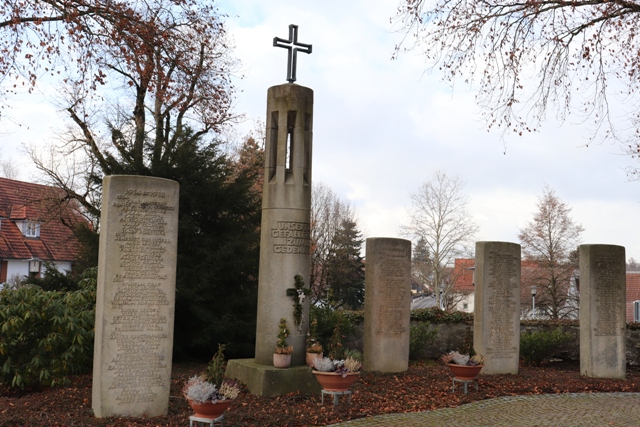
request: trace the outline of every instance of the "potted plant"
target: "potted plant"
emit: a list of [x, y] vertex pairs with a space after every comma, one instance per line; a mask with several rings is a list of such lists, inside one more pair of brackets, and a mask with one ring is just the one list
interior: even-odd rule
[[314, 360], [314, 366], [312, 371], [318, 381], [324, 390], [339, 392], [348, 390], [355, 381], [360, 373], [362, 365], [360, 361], [352, 357], [348, 357], [344, 360], [333, 360], [326, 357]]
[[310, 324], [309, 329], [307, 333], [306, 346], [306, 362], [308, 366], [313, 367], [314, 359], [321, 359], [323, 356], [323, 348], [319, 341], [317, 337], [317, 320], [315, 317]]
[[227, 345], [219, 344], [218, 351], [209, 363], [205, 371], [201, 375], [192, 377], [186, 382], [183, 388], [183, 394], [189, 402], [197, 417], [212, 419], [220, 417], [238, 395], [241, 390], [237, 382], [225, 380], [224, 375], [226, 364], [225, 364], [223, 352]]
[[484, 357], [478, 354], [472, 355], [460, 353], [456, 351], [451, 351], [441, 357], [441, 360], [448, 365], [454, 377], [463, 380], [475, 380], [483, 367]]
[[279, 368], [288, 368], [291, 363], [291, 355], [293, 352], [293, 346], [287, 344], [286, 338], [289, 336], [289, 331], [287, 327], [285, 318], [280, 318], [279, 329], [275, 352], [273, 357], [273, 361], [274, 367]]

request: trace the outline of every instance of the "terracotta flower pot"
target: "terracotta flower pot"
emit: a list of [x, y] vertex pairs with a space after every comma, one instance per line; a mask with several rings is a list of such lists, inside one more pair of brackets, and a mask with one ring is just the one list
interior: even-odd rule
[[474, 380], [479, 374], [483, 367], [483, 365], [468, 366], [464, 365], [460, 365], [449, 363], [448, 365], [453, 375], [457, 378], [463, 380]]
[[287, 368], [290, 366], [291, 362], [291, 354], [280, 354], [274, 353], [273, 358], [273, 363], [274, 367], [279, 368]]
[[217, 401], [216, 403], [206, 402], [202, 404], [197, 403], [189, 399], [189, 403], [195, 413], [195, 416], [210, 419], [214, 419], [220, 417], [232, 403], [234, 399], [230, 399], [222, 401]]
[[309, 367], [313, 368], [314, 366], [314, 360], [318, 359], [322, 359], [323, 355], [323, 353], [314, 353], [306, 352], [306, 363]]
[[360, 372], [348, 372], [344, 378], [341, 374], [333, 372], [324, 372], [313, 370], [313, 373], [323, 389], [327, 391], [337, 391], [335, 392], [347, 391], [352, 385], [360, 374]]

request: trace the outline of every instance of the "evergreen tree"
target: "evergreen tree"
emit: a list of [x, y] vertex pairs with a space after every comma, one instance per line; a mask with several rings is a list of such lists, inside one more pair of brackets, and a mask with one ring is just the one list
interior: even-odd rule
[[354, 310], [362, 308], [364, 303], [364, 287], [365, 283], [364, 262], [360, 254], [362, 246], [363, 239], [355, 221], [349, 220], [343, 220], [334, 235], [332, 248], [327, 265], [327, 279], [329, 289], [328, 296], [329, 303], [335, 308], [342, 307]]
[[[178, 231], [175, 326], [174, 333], [174, 355], [175, 359], [194, 358], [208, 358], [219, 343], [229, 343], [228, 352], [229, 357], [248, 357], [253, 354], [255, 342], [255, 326], [257, 307], [257, 284], [259, 257], [260, 198], [253, 187], [259, 174], [257, 164], [242, 166], [240, 158], [233, 161], [221, 153], [218, 142], [204, 142], [189, 128], [185, 127], [170, 161], [157, 165], [153, 175], [177, 181], [180, 185]], [[94, 230], [85, 229], [85, 240], [97, 242], [98, 236]], [[124, 160], [122, 168], [132, 168], [131, 172], [149, 176], [150, 171], [136, 170]], [[97, 249], [93, 261], [97, 264]]]
[[412, 281], [418, 284], [422, 289], [419, 291], [427, 291], [432, 286], [433, 274], [432, 261], [426, 241], [423, 237], [420, 237], [412, 250]]
[[255, 168], [239, 169], [236, 164], [220, 153], [217, 143], [201, 144], [187, 137], [186, 142], [177, 150], [174, 165], [160, 172], [160, 176], [178, 181], [180, 185], [180, 193], [176, 309], [174, 340], [174, 353], [177, 358], [192, 357], [210, 357], [211, 350], [219, 343], [230, 343], [226, 353], [231, 357], [247, 357], [253, 354], [255, 341], [255, 326], [257, 306], [257, 286], [259, 255], [260, 200], [252, 189], [255, 178]]

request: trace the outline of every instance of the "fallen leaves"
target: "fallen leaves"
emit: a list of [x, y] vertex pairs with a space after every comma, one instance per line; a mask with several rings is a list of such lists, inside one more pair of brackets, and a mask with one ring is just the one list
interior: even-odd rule
[[[322, 406], [320, 395], [309, 396], [296, 393], [274, 397], [257, 397], [244, 392], [226, 413], [229, 427], [260, 426], [302, 426], [325, 425], [347, 420], [384, 414], [423, 411], [457, 406], [479, 400], [511, 395], [580, 392], [584, 393], [625, 391], [640, 392], [640, 368], [627, 368], [627, 380], [619, 380], [581, 377], [578, 362], [547, 365], [541, 368], [521, 367], [519, 375], [480, 375], [478, 392], [470, 386], [468, 396], [457, 390], [455, 394], [451, 392], [451, 378], [448, 370], [444, 365], [429, 363], [412, 364], [405, 374], [363, 373], [352, 388], [353, 393], [350, 406], [345, 398], [340, 399], [338, 407], [334, 408], [332, 399], [326, 399]], [[41, 390], [29, 393], [0, 389], [0, 427], [53, 425], [63, 427], [81, 426], [138, 427], [168, 426], [175, 427], [186, 425], [192, 412], [180, 393], [183, 382], [190, 376], [202, 370], [202, 366], [175, 364], [173, 370], [169, 415], [150, 419], [138, 418], [114, 418], [103, 420], [94, 418], [91, 408], [91, 375], [73, 377], [74, 387]]]

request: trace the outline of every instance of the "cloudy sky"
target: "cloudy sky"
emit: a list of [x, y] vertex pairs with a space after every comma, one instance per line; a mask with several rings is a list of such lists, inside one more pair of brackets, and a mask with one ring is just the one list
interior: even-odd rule
[[[405, 222], [411, 194], [438, 169], [462, 177], [470, 203], [470, 209], [480, 228], [478, 239], [517, 242], [518, 229], [532, 219], [545, 182], [571, 207], [574, 220], [584, 226], [583, 242], [625, 245], [627, 257], [640, 258], [640, 235], [637, 224], [640, 213], [640, 182], [628, 182], [624, 167], [634, 166], [634, 161], [621, 153], [618, 145], [609, 143], [586, 146], [588, 129], [576, 124], [547, 121], [538, 134], [502, 139], [499, 131], [487, 131], [474, 101], [474, 92], [461, 84], [453, 90], [442, 82], [439, 72], [427, 73], [418, 52], [404, 54], [397, 60], [391, 60], [394, 47], [403, 36], [393, 30], [389, 21], [396, 9], [398, 0], [303, 1], [299, 0], [225, 0], [220, 3], [220, 12], [228, 14], [228, 29], [235, 42], [237, 56], [243, 64], [235, 84], [239, 90], [235, 111], [245, 113], [249, 119], [241, 127], [241, 133], [252, 128], [254, 120], [264, 120], [268, 87], [286, 82], [286, 50], [272, 47], [273, 36], [288, 38], [288, 24], [299, 25], [299, 42], [313, 44], [313, 53], [298, 55], [297, 83], [314, 89], [314, 131], [313, 180], [326, 184], [355, 207], [365, 237], [398, 237], [398, 227]], [[15, 148], [21, 143], [37, 142], [44, 122], [53, 129], [61, 120], [54, 108], [47, 106], [46, 95], [37, 95], [15, 105], [14, 117], [25, 117], [30, 126], [3, 130], [0, 136], [0, 156], [24, 167], [20, 179], [27, 180], [28, 159]]]

